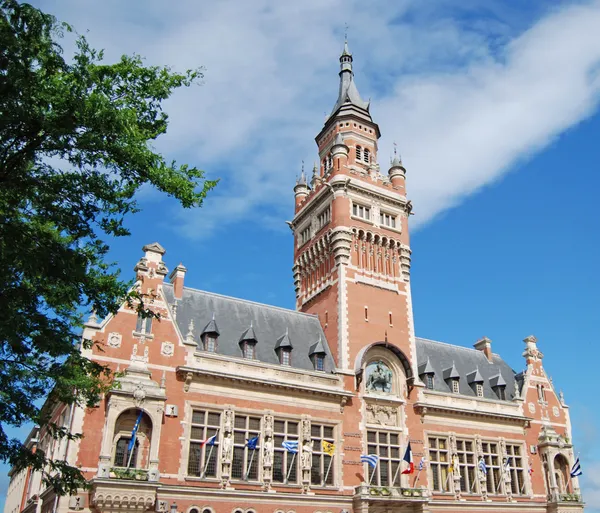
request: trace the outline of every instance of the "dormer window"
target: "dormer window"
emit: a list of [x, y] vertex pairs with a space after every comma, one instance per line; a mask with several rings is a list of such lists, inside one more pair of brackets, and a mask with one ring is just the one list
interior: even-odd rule
[[434, 389], [434, 381], [435, 371], [428, 357], [427, 362], [420, 364], [418, 370], [419, 374], [427, 389], [432, 390]]
[[291, 362], [291, 350], [287, 348], [285, 348], [280, 351], [280, 361], [281, 365], [290, 366]]
[[425, 375], [425, 380], [426, 388], [432, 390], [434, 389], [434, 374], [430, 373]]
[[244, 341], [242, 349], [244, 358], [249, 359], [255, 359], [255, 342], [253, 341], [248, 340]]
[[326, 353], [325, 346], [320, 335], [318, 341], [310, 347], [309, 356], [311, 360], [316, 371], [325, 371], [325, 363]]
[[481, 383], [477, 383], [476, 386], [476, 393], [477, 397], [483, 397], [484, 393], [483, 385]]
[[484, 397], [484, 388], [483, 386], [484, 380], [481, 374], [477, 368], [476, 370], [467, 375], [467, 379], [468, 383], [471, 387], [475, 393], [477, 397]]
[[324, 371], [325, 369], [325, 354], [316, 354], [315, 357], [314, 362], [315, 370], [320, 371]]
[[217, 350], [217, 346], [218, 336], [213, 333], [205, 333], [202, 338], [203, 340], [204, 350], [208, 352], [215, 353]]
[[506, 388], [503, 384], [502, 386], [496, 386], [494, 389], [495, 392], [497, 396], [500, 400], [506, 400]]
[[218, 338], [220, 334], [214, 315], [212, 319], [205, 327], [202, 332], [201, 337], [202, 342], [204, 351], [213, 353], [217, 352]]
[[151, 334], [152, 328], [152, 323], [153, 319], [151, 316], [145, 317], [139, 312], [137, 319], [136, 327], [135, 332], [143, 334]]
[[490, 378], [490, 385], [497, 396], [499, 400], [506, 400], [506, 382], [501, 374], [496, 375]]
[[257, 338], [253, 328], [252, 323], [249, 328], [245, 331], [240, 338], [239, 344], [242, 352], [243, 357], [247, 359], [256, 359], [256, 350]]
[[278, 355], [281, 366], [282, 365], [291, 366], [291, 354], [293, 347], [289, 335], [288, 329], [287, 328], [285, 334], [280, 337], [277, 341], [275, 346], [275, 350]]
[[452, 379], [451, 382], [452, 392], [458, 394], [459, 392], [459, 380], [457, 379]]

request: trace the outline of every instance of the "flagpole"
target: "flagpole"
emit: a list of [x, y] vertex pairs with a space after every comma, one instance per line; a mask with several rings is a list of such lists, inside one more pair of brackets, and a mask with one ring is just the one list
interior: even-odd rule
[[379, 462], [379, 458], [378, 457], [376, 465], [374, 466], [373, 471], [370, 478], [369, 482], [369, 486], [371, 486], [372, 480], [374, 476], [377, 466]]
[[401, 468], [401, 464], [402, 460], [399, 460], [398, 465], [398, 466], [394, 475], [393, 481], [392, 482], [392, 486], [394, 486], [400, 469]]
[[254, 448], [252, 452], [251, 458], [245, 478], [246, 482], [248, 480], [249, 474], [250, 473], [254, 457], [256, 450], [256, 448]]
[[415, 488], [419, 477], [422, 470], [423, 469], [419, 469], [416, 476], [414, 481], [413, 484], [413, 488]]
[[133, 453], [135, 449], [135, 444], [137, 437], [137, 433], [136, 436], [134, 438], [133, 446], [129, 454], [127, 468], [127, 470], [129, 470]]
[[294, 463], [297, 452], [294, 452], [286, 477], [284, 485], [285, 484], [287, 484], [291, 471], [293, 468]]
[[214, 446], [214, 444], [210, 446], [210, 448], [208, 456], [206, 459], [205, 465], [202, 473], [200, 477], [203, 478], [206, 472], [212, 453]]
[[333, 456], [330, 456], [330, 461], [324, 478], [322, 484], [322, 486], [325, 486], [330, 470], [333, 460]]

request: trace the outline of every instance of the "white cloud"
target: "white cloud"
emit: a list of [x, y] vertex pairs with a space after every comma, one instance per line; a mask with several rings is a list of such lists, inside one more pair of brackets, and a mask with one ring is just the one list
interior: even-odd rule
[[[91, 29], [88, 37], [94, 46], [106, 47], [108, 56], [137, 51], [153, 63], [167, 63], [178, 69], [206, 66], [205, 85], [178, 92], [167, 104], [172, 121], [168, 134], [159, 141], [160, 150], [224, 178], [202, 211], [177, 211], [178, 227], [191, 237], [208, 234], [217, 226], [266, 215], [272, 219], [289, 217], [293, 206], [292, 185], [303, 158], [309, 169], [317, 153], [313, 138], [322, 126], [324, 112], [332, 107], [337, 91], [337, 58], [344, 21], [349, 21], [351, 47], [355, 56], [356, 80], [364, 97], [373, 96], [373, 113], [383, 132], [379, 161], [385, 170], [393, 139], [398, 142], [409, 176], [409, 189], [419, 226], [509, 171], [514, 165], [549, 144], [554, 138], [594, 112], [598, 102], [600, 51], [596, 37], [600, 19], [600, 1], [589, 1], [560, 7], [531, 22], [527, 30], [519, 32], [501, 19], [502, 3], [494, 3], [495, 12], [488, 16], [479, 9], [467, 20], [452, 16], [451, 1], [438, 0], [439, 12], [414, 0], [367, 3], [336, 0], [307, 0], [299, 2], [225, 0], [217, 2], [179, 1], [166, 13], [163, 1], [150, 1], [128, 9], [115, 0], [100, 2], [70, 0], [49, 8], [78, 27]], [[156, 202], [154, 194], [144, 198]]]

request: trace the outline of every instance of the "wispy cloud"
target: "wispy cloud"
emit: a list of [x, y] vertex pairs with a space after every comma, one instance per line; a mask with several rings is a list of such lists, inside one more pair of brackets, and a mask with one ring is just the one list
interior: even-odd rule
[[[108, 57], [136, 51], [153, 63], [167, 63], [179, 69], [203, 65], [206, 69], [205, 85], [178, 92], [167, 104], [172, 122], [168, 134], [159, 141], [160, 149], [224, 179], [200, 212], [175, 211], [176, 227], [191, 238], [210, 235], [217, 226], [266, 219], [283, 219], [291, 214], [293, 180], [304, 158], [308, 167], [317, 154], [313, 139], [322, 125], [324, 112], [332, 108], [337, 90], [337, 59], [344, 20], [350, 20], [351, 47], [355, 56], [357, 82], [363, 95], [373, 97], [373, 114], [384, 132], [378, 159], [385, 170], [393, 141], [397, 141], [409, 174], [408, 190], [415, 206], [415, 223], [421, 226], [482, 187], [493, 182], [595, 111], [599, 95], [600, 47], [597, 43], [597, 28], [600, 24], [600, 1], [579, 2], [539, 14], [524, 27], [502, 19], [502, 3], [490, 3], [495, 8], [487, 12], [462, 4], [438, 0], [438, 11], [413, 0], [368, 3], [337, 0], [307, 0], [299, 4], [294, 2], [225, 0], [218, 2], [179, 1], [166, 12], [162, 1], [145, 1], [143, 9], [112, 0], [101, 3], [69, 0], [60, 4], [59, 16], [73, 22], [80, 29], [89, 28], [92, 44], [106, 48]], [[144, 201], [156, 201], [153, 195], [146, 195]], [[508, 20], [516, 19], [514, 11], [509, 11]]]

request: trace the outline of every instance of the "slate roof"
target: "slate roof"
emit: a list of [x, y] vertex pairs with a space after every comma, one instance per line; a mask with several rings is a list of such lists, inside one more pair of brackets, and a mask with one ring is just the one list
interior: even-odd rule
[[[187, 334], [191, 319], [195, 324], [194, 340], [199, 344], [201, 332], [212, 320], [213, 316], [219, 330], [218, 349], [219, 354], [236, 357], [243, 357], [239, 343], [241, 339], [248, 339], [249, 335], [247, 331], [251, 328], [252, 333], [249, 337], [257, 339], [255, 351], [256, 359], [262, 362], [279, 365], [279, 358], [275, 350], [277, 342], [286, 336], [293, 349], [291, 356], [291, 367], [307, 370], [315, 370], [309, 355], [311, 350], [319, 341], [326, 355], [324, 365], [325, 372], [331, 372], [335, 366], [324, 334], [317, 316], [189, 288], [184, 287], [182, 299], [177, 301], [176, 320], [180, 333]], [[170, 306], [175, 302], [172, 284], [164, 283], [163, 288], [164, 296]], [[202, 345], [198, 345], [198, 350], [203, 351]]]
[[482, 351], [416, 337], [417, 361], [421, 375], [426, 366], [434, 371], [434, 390], [442, 392], [452, 392], [446, 380], [450, 373], [458, 375], [459, 379], [459, 393], [463, 395], [476, 397], [476, 393], [470, 384], [474, 382], [473, 378], [477, 372], [476, 380], [483, 379], [484, 398], [499, 399], [492, 387], [505, 381], [506, 385], [506, 400], [514, 399], [515, 381], [521, 385], [522, 380], [508, 364], [497, 354], [492, 354], [492, 362], [490, 362]]

